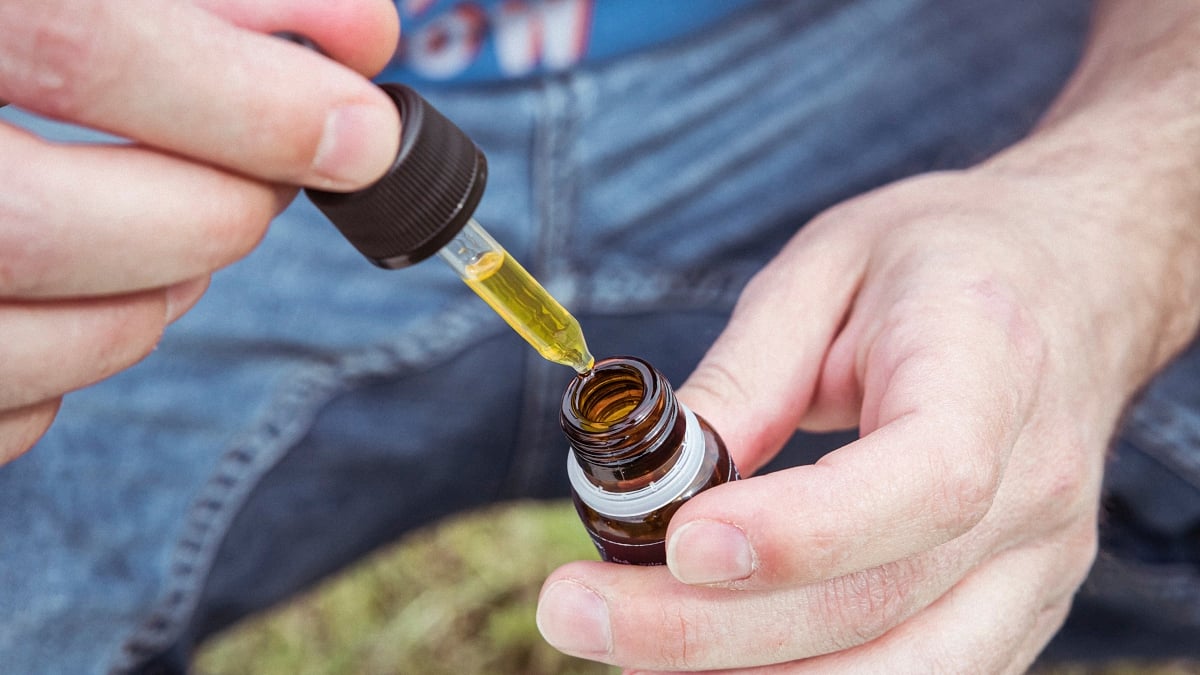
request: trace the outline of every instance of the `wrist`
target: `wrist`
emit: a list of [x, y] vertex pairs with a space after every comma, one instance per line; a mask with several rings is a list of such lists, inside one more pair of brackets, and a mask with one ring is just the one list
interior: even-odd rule
[[1126, 375], [1135, 390], [1193, 339], [1200, 324], [1200, 143], [1152, 143], [1133, 138], [1124, 122], [1082, 113], [1038, 132], [978, 168], [1035, 186], [1040, 199], [1041, 227], [1059, 230], [1049, 241], [1067, 261], [1061, 272], [1076, 279], [1073, 285], [1084, 296], [1089, 296], [1096, 311], [1090, 318], [1100, 341], [1111, 339], [1112, 359], [1127, 359]]
[[[1136, 3], [1115, 0], [1100, 3], [1093, 41], [1074, 78], [1031, 136], [981, 165], [979, 170], [1036, 184], [1047, 204], [1044, 227], [1066, 230], [1054, 239], [1059, 247], [1070, 247], [1068, 274], [1079, 275], [1079, 287], [1096, 302], [1092, 328], [1110, 342], [1111, 359], [1128, 361], [1124, 373], [1131, 388], [1136, 389], [1195, 337], [1200, 321], [1200, 114], [1200, 51], [1200, 4], [1163, 0], [1162, 12], [1150, 12]], [[1051, 205], [1066, 207], [1068, 217]]]

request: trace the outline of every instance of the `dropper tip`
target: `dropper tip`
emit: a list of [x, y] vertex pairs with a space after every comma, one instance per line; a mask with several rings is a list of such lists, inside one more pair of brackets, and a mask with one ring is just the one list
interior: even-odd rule
[[576, 371], [579, 376], [586, 376], [592, 371], [595, 363], [594, 357], [589, 353], [585, 353], [581, 359], [570, 364], [572, 368]]

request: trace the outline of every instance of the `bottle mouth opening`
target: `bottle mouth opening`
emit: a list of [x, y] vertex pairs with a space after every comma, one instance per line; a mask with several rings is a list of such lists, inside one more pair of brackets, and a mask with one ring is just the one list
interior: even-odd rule
[[569, 383], [563, 398], [560, 417], [562, 428], [577, 457], [595, 470], [623, 471], [654, 455], [661, 446], [683, 432], [671, 387], [650, 364], [636, 357], [620, 356], [599, 360], [590, 372], [578, 376]]
[[579, 376], [568, 386], [568, 391], [563, 401], [564, 413], [586, 433], [604, 433], [629, 422], [642, 419], [653, 406], [649, 403], [657, 394], [651, 369], [648, 364], [631, 357], [615, 357], [598, 361], [590, 372]]

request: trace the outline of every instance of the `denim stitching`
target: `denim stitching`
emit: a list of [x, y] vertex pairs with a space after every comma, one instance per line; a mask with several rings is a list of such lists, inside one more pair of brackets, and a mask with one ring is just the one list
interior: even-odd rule
[[713, 270], [687, 270], [677, 273], [668, 273], [652, 270], [612, 267], [589, 279], [588, 293], [580, 303], [589, 311], [615, 315], [644, 313], [667, 306], [675, 310], [727, 310], [735, 303], [747, 281], [761, 268], [761, 263], [748, 262], [741, 264], [734, 264]]
[[182, 533], [176, 543], [158, 605], [123, 643], [109, 671], [113, 673], [134, 672], [145, 660], [168, 650], [181, 635], [195, 607], [208, 573], [228, 527], [260, 479], [304, 437], [321, 408], [338, 395], [375, 378], [401, 375], [450, 358], [473, 343], [499, 332], [487, 318], [487, 309], [473, 299], [461, 302], [403, 335], [397, 341], [346, 354], [332, 363], [320, 363], [298, 369], [279, 390], [260, 422], [226, 451], [209, 481], [203, 486], [189, 508]]

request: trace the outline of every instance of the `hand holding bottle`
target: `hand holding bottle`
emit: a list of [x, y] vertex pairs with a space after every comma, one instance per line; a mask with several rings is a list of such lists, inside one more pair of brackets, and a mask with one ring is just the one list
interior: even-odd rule
[[[1096, 553], [1098, 501], [1106, 451], [1125, 405], [1150, 376], [1194, 337], [1200, 322], [1200, 178], [1193, 169], [1200, 133], [1185, 103], [1200, 75], [1193, 69], [1173, 80], [1158, 69], [1183, 63], [1155, 24], [1127, 33], [1146, 18], [1129, 3], [1110, 3], [1102, 12], [1097, 54], [1033, 136], [973, 170], [913, 178], [838, 206], [806, 226], [746, 288], [728, 326], [678, 396], [720, 432], [744, 477], [767, 462], [797, 427], [816, 430], [858, 427], [862, 437], [816, 463], [713, 487], [682, 506], [670, 522], [666, 568], [635, 568], [591, 562], [572, 563], [550, 575], [540, 601], [538, 623], [550, 643], [573, 654], [644, 671], [721, 670], [740, 673], [1024, 672], [1060, 625]], [[1175, 2], [1176, 18], [1200, 30], [1196, 6]], [[1140, 98], [1130, 95], [1152, 81], [1158, 88]], [[1126, 48], [1138, 55], [1118, 67]]]
[[[103, 378], [141, 359], [156, 343], [164, 327], [190, 307], [204, 290], [210, 273], [246, 254], [300, 185], [342, 190], [363, 186], [380, 175], [395, 155], [399, 121], [392, 103], [365, 78], [385, 65], [395, 46], [399, 26], [393, 4], [385, 0], [357, 0], [332, 4], [315, 0], [143, 0], [115, 3], [98, 0], [16, 0], [0, 5], [0, 98], [28, 111], [128, 138], [129, 143], [67, 146], [49, 143], [13, 126], [0, 122], [0, 326], [0, 464], [25, 451], [48, 427], [64, 393]], [[269, 35], [283, 30], [307, 35], [323, 47], [329, 58]]]
[[1051, 208], [1055, 191], [1038, 180], [981, 170], [914, 180], [847, 204], [808, 226], [745, 292], [729, 327], [678, 396], [714, 424], [745, 474], [767, 462], [796, 426], [816, 430], [860, 426], [862, 438], [816, 463], [715, 487], [682, 506], [671, 522], [667, 543], [668, 568], [638, 569], [588, 562], [569, 565], [551, 576], [542, 599], [539, 623], [551, 643], [571, 653], [634, 668], [668, 670], [745, 668], [822, 656], [786, 672], [1002, 672], [1014, 664], [1026, 667], [1058, 627], [1095, 554], [1099, 488], [1106, 449], [1126, 399], [1187, 334], [1177, 329], [1169, 343], [1154, 344], [1136, 319], [1166, 318], [1166, 302], [1152, 312], [1139, 294], [1161, 283], [1134, 264], [1133, 243], [1094, 234], [1090, 212]]

